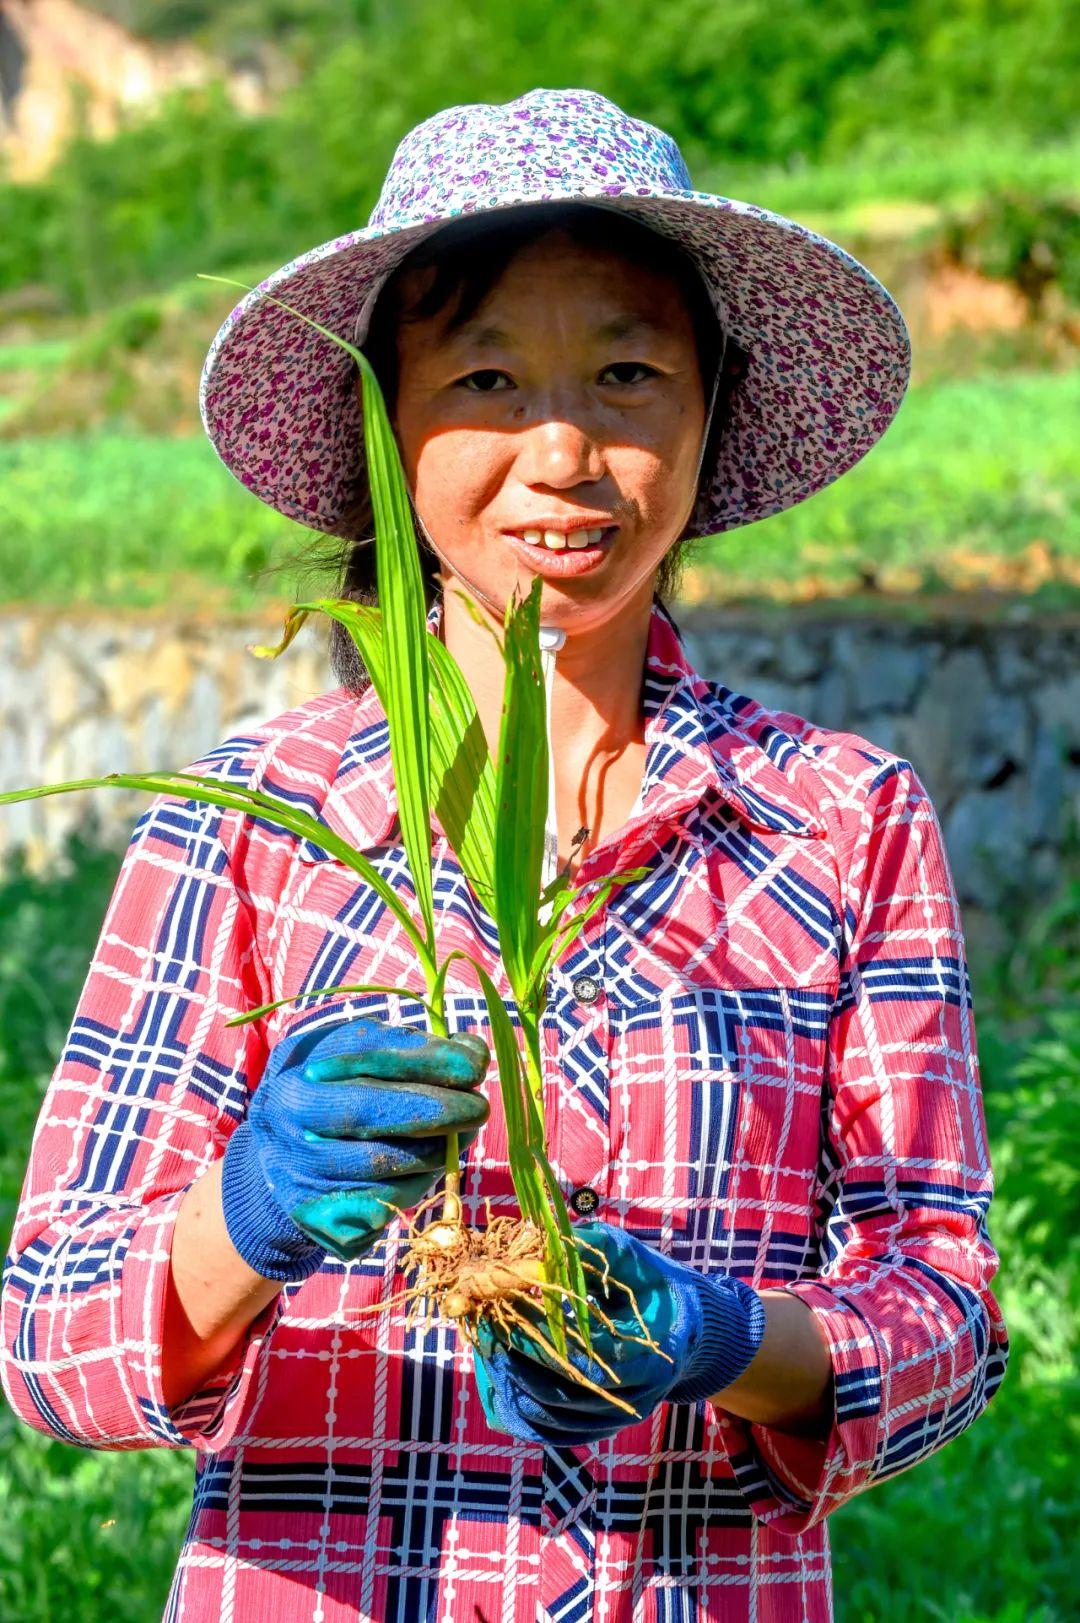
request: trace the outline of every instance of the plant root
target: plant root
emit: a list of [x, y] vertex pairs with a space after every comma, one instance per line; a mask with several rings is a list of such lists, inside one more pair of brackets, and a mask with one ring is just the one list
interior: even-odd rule
[[[413, 1327], [425, 1306], [454, 1323], [473, 1348], [478, 1350], [483, 1322], [507, 1341], [515, 1327], [525, 1331], [551, 1363], [575, 1383], [602, 1396], [636, 1419], [638, 1411], [613, 1392], [589, 1379], [555, 1348], [537, 1317], [547, 1292], [579, 1302], [577, 1294], [545, 1277], [546, 1235], [528, 1219], [491, 1215], [490, 1202], [486, 1202], [486, 1228], [467, 1227], [458, 1200], [447, 1200], [438, 1220], [421, 1227], [419, 1217], [445, 1197], [436, 1193], [415, 1208], [411, 1220], [397, 1206], [391, 1209], [406, 1222], [406, 1248], [400, 1264], [403, 1272], [417, 1275], [396, 1303], [393, 1296], [357, 1310], [357, 1317], [407, 1303], [406, 1329]], [[587, 1308], [616, 1338], [636, 1341], [671, 1359], [651, 1336], [631, 1291], [625, 1290], [643, 1334], [629, 1335], [615, 1325], [590, 1293]], [[610, 1380], [618, 1383], [618, 1374], [587, 1344], [569, 1316], [565, 1332], [582, 1347]], [[608, 1281], [607, 1264], [602, 1271], [583, 1258], [584, 1268]], [[575, 1240], [579, 1248], [602, 1254], [583, 1240]]]

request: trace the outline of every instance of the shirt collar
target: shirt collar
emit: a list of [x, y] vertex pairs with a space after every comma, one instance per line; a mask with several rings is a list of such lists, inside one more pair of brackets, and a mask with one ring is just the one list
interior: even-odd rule
[[[750, 828], [803, 837], [823, 837], [826, 828], [797, 787], [792, 768], [803, 756], [797, 741], [775, 724], [771, 714], [750, 698], [702, 677], [693, 665], [671, 614], [658, 603], [653, 604], [646, 650], [643, 695], [645, 718], [646, 763], [639, 806], [626, 828], [627, 833], [658, 824], [713, 794], [720, 797]], [[360, 848], [385, 841], [395, 826], [397, 810], [386, 717], [375, 690], [369, 686], [358, 699], [354, 725], [318, 818], [327, 827]], [[438, 633], [442, 608], [438, 600], [428, 612], [428, 631]], [[318, 856], [318, 848], [305, 841], [307, 855]]]
[[799, 789], [792, 769], [803, 756], [797, 741], [776, 724], [773, 714], [749, 697], [703, 677], [691, 662], [683, 638], [667, 610], [654, 602], [650, 624], [643, 695], [646, 724], [647, 755], [642, 796], [642, 812], [660, 814], [669, 800], [717, 794], [751, 827], [775, 833], [821, 838], [826, 827]]

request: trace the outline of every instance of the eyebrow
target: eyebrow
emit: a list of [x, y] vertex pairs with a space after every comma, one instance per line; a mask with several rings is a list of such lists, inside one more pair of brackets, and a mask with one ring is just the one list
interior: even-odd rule
[[[618, 316], [594, 329], [595, 338], [609, 341], [632, 337], [642, 334], [660, 334], [665, 330], [644, 316]], [[454, 341], [471, 343], [476, 349], [490, 349], [510, 346], [513, 341], [512, 336], [503, 329], [491, 324], [479, 324], [475, 321], [467, 321], [452, 335]]]

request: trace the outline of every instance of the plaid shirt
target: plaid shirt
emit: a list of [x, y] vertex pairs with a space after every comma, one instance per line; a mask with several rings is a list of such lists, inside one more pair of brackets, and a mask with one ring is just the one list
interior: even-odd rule
[[[615, 893], [554, 968], [543, 1029], [551, 1158], [565, 1191], [594, 1190], [600, 1216], [686, 1263], [796, 1294], [817, 1314], [832, 1356], [836, 1414], [823, 1441], [744, 1421], [713, 1404], [667, 1405], [595, 1446], [547, 1449], [489, 1430], [475, 1390], [469, 1350], [449, 1323], [404, 1321], [400, 1220], [366, 1257], [283, 1289], [208, 1385], [170, 1412], [161, 1393], [161, 1336], [172, 1226], [185, 1190], [223, 1151], [282, 1032], [341, 1018], [342, 1004], [299, 1003], [256, 1025], [227, 1029], [229, 1016], [284, 994], [359, 978], [422, 987], [405, 939], [376, 896], [320, 847], [238, 814], [162, 799], [137, 823], [61, 1060], [41, 1112], [3, 1280], [3, 1387], [19, 1416], [42, 1432], [88, 1448], [193, 1447], [196, 1499], [165, 1615], [172, 1621], [484, 1620], [491, 1623], [829, 1619], [832, 1593], [826, 1516], [854, 1494], [924, 1458], [972, 1423], [1002, 1380], [1009, 1349], [991, 1284], [998, 1262], [985, 1225], [992, 1189], [963, 935], [938, 819], [913, 766], [860, 738], [775, 711], [694, 672], [671, 618], [654, 608], [646, 657], [647, 769], [635, 814], [582, 865], [581, 883], [642, 863], [647, 875]], [[221, 746], [200, 767], [292, 800], [367, 851], [395, 888], [412, 895], [396, 820], [386, 721], [375, 695], [338, 689]], [[471, 893], [436, 821], [433, 862], [440, 945], [480, 956], [508, 997], [492, 921]], [[463, 1196], [471, 1220], [514, 1209], [498, 1091], [492, 1086], [492, 1114], [468, 1152]], [[456, 961], [447, 992], [451, 1029], [488, 1029], [470, 969]], [[344, 1007], [422, 1025], [419, 1003], [355, 996]], [[391, 1291], [397, 1306], [359, 1316]]]

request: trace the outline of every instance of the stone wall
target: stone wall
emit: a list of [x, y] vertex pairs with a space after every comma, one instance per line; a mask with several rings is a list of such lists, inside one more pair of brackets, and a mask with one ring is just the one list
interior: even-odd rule
[[[913, 760], [939, 810], [968, 930], [993, 935], [1005, 903], [1050, 893], [1060, 869], [1063, 848], [1080, 819], [1080, 615], [1033, 616], [1019, 603], [1010, 615], [960, 611], [869, 617], [813, 606], [743, 613], [685, 609], [677, 615], [699, 668], [766, 703], [860, 735]], [[248, 643], [274, 639], [279, 624], [114, 616], [104, 619], [9, 612], [0, 616], [0, 788], [118, 771], [187, 766], [223, 738], [321, 691], [329, 682], [322, 634], [311, 625], [278, 661], [257, 661], [246, 650]], [[60, 848], [68, 830], [92, 820], [105, 839], [123, 841], [146, 798], [113, 790], [17, 805], [0, 812], [0, 852], [21, 844], [38, 863]]]
[[[282, 620], [250, 624], [242, 621], [113, 614], [107, 618], [8, 611], [0, 614], [0, 789], [122, 772], [184, 769], [226, 738], [324, 691], [331, 681], [316, 630], [308, 629], [279, 660], [259, 660], [247, 652], [248, 644], [277, 640]], [[0, 856], [18, 844], [36, 865], [61, 848], [68, 832], [91, 823], [105, 840], [122, 843], [147, 800], [146, 794], [107, 789], [0, 807]]]

